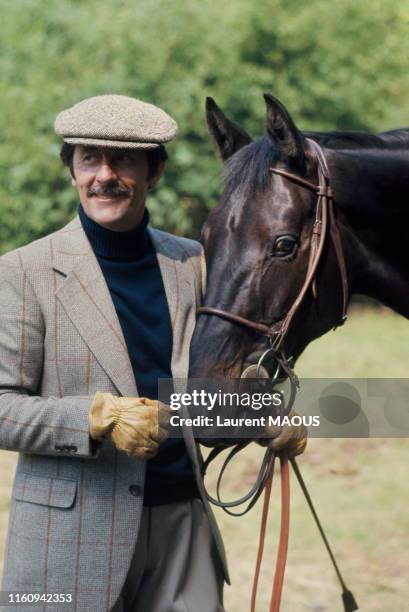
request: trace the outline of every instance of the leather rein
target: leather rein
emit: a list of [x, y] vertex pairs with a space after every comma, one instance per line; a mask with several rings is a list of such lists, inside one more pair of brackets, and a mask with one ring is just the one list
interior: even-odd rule
[[[314, 222], [311, 237], [309, 260], [305, 279], [298, 295], [278, 327], [257, 322], [221, 309], [205, 306], [197, 309], [197, 315], [214, 315], [239, 325], [250, 328], [268, 338], [269, 346], [258, 361], [256, 372], [258, 378], [263, 361], [269, 354], [273, 355], [277, 364], [276, 377], [280, 369], [286, 374], [291, 383], [291, 398], [284, 412], [287, 416], [294, 402], [296, 389], [298, 382], [289, 359], [284, 355], [283, 344], [295, 315], [310, 287], [314, 298], [318, 298], [317, 277], [317, 270], [322, 257], [324, 247], [329, 235], [333, 244], [340, 274], [342, 294], [342, 312], [340, 320], [334, 328], [344, 323], [347, 317], [348, 295], [348, 280], [346, 264], [339, 229], [336, 222], [333, 205], [333, 194], [330, 183], [329, 169], [322, 149], [314, 140], [306, 139], [310, 148], [314, 151], [317, 163], [318, 177], [318, 185], [287, 171], [271, 167], [270, 171], [308, 190], [317, 196]], [[221, 499], [220, 492], [221, 481], [226, 468], [233, 457], [251, 441], [244, 441], [231, 449], [221, 469], [217, 482], [217, 499], [207, 494], [209, 501], [222, 508], [229, 514], [241, 516], [252, 508], [264, 490], [264, 497], [258, 549], [251, 599], [251, 612], [255, 612], [257, 589], [262, 558], [275, 461], [275, 453], [271, 448], [267, 448], [256, 482], [248, 493], [238, 500], [226, 502]], [[278, 551], [269, 612], [279, 612], [288, 546], [289, 528], [290, 494], [289, 461], [286, 454], [280, 453], [281, 477], [281, 522]], [[333, 565], [342, 589], [342, 598], [345, 612], [354, 612], [358, 607], [353, 595], [346, 586], [324, 532], [297, 464], [294, 458], [290, 460], [297, 479], [305, 496]], [[203, 465], [202, 472], [204, 478], [208, 466], [224, 449], [216, 446], [209, 454]], [[248, 506], [241, 512], [233, 512], [229, 509], [240, 505], [249, 500]]]

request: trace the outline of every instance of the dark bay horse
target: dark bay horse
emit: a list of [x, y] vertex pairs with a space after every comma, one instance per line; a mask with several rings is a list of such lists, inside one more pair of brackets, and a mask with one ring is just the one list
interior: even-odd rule
[[[278, 327], [299, 293], [306, 277], [317, 196], [295, 182], [272, 172], [271, 168], [280, 169], [317, 184], [317, 161], [307, 138], [319, 143], [327, 161], [334, 197], [334, 208], [345, 260], [349, 295], [362, 294], [374, 298], [404, 316], [409, 318], [409, 129], [373, 134], [349, 132], [318, 133], [299, 131], [285, 107], [271, 95], [265, 95], [267, 110], [266, 134], [254, 142], [241, 127], [228, 119], [210, 97], [207, 101], [206, 112], [208, 127], [224, 165], [224, 190], [219, 204], [211, 213], [201, 233], [207, 264], [207, 288], [204, 305], [224, 310], [255, 322]], [[255, 363], [266, 347], [266, 338], [248, 327], [208, 314], [199, 317], [191, 345], [190, 377], [239, 377], [244, 368]], [[326, 241], [316, 277], [317, 293], [307, 292], [285, 338], [284, 351], [296, 359], [310, 342], [339, 324], [342, 311], [342, 296], [340, 272], [333, 243]]]

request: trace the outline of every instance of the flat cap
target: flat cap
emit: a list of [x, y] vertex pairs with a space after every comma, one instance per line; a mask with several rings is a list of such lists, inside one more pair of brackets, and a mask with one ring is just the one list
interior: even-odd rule
[[120, 95], [101, 95], [86, 99], [59, 113], [54, 124], [55, 132], [62, 137], [66, 143], [123, 148], [136, 148], [151, 149], [171, 140], [176, 136], [178, 130], [177, 123], [164, 111], [156, 106], [131, 97]]

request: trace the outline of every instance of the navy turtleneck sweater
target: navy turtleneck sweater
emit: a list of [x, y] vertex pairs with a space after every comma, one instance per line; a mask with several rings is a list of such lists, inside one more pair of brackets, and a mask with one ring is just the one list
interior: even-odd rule
[[[172, 331], [168, 307], [161, 274], [154, 248], [147, 229], [149, 215], [146, 209], [141, 224], [133, 230], [126, 232], [115, 232], [102, 227], [88, 217], [80, 203], [79, 216], [84, 230], [97, 258], [103, 273], [117, 313], [129, 354], [139, 395], [154, 399], [158, 398], [158, 378], [171, 378]], [[166, 504], [198, 496], [197, 488], [191, 463], [183, 439], [168, 439], [160, 447], [158, 454], [147, 462], [147, 467], [144, 494], [144, 505], [149, 506]]]

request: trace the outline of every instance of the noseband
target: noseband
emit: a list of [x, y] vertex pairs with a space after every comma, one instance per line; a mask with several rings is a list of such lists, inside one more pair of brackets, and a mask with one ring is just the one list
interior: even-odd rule
[[[302, 287], [298, 295], [277, 329], [275, 324], [270, 326], [257, 322], [218, 308], [204, 306], [197, 309], [197, 314], [215, 315], [234, 323], [250, 328], [267, 337], [270, 345], [268, 353], [272, 352], [278, 364], [282, 366], [284, 371], [288, 374], [289, 364], [282, 350], [284, 341], [294, 317], [310, 286], [315, 300], [318, 295], [316, 275], [328, 234], [334, 246], [340, 274], [342, 293], [342, 314], [339, 322], [334, 328], [344, 323], [347, 317], [348, 293], [348, 280], [345, 259], [339, 229], [336, 222], [333, 205], [333, 194], [330, 183], [329, 169], [322, 149], [316, 142], [310, 139], [306, 139], [310, 148], [314, 151], [317, 162], [318, 172], [318, 185], [289, 172], [271, 167], [270, 172], [279, 175], [308, 190], [317, 196], [314, 222], [310, 242], [310, 250], [309, 261], [306, 276]], [[259, 360], [258, 369], [262, 365]], [[267, 357], [267, 350], [263, 357]]]

